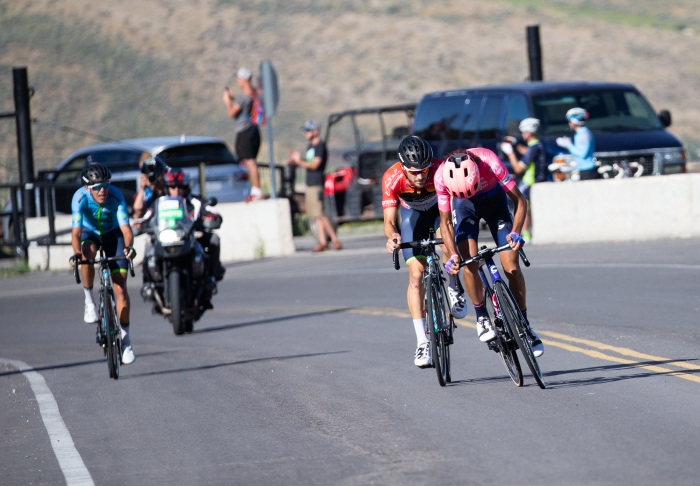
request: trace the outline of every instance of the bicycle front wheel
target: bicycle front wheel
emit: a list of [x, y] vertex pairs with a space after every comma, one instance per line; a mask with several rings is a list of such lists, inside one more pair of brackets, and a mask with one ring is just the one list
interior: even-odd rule
[[540, 388], [544, 389], [546, 386], [543, 380], [542, 374], [531, 347], [526, 331], [526, 326], [522, 315], [509, 289], [504, 283], [499, 281], [495, 283], [496, 293], [502, 313], [532, 374]]
[[103, 311], [104, 327], [106, 331], [106, 346], [108, 366], [110, 378], [118, 379], [119, 373], [119, 353], [116, 348], [117, 340], [115, 325], [115, 312], [111, 294], [107, 288], [103, 288], [103, 301], [104, 307]]
[[445, 343], [443, 330], [444, 326], [444, 306], [441, 306], [438, 297], [438, 289], [432, 275], [429, 275], [426, 284], [426, 305], [427, 315], [426, 324], [428, 328], [433, 365], [436, 370], [440, 386], [446, 386], [448, 376]]
[[516, 353], [516, 349], [511, 332], [503, 322], [501, 315], [497, 315], [493, 303], [493, 291], [489, 288], [485, 286], [484, 293], [484, 300], [488, 314], [496, 330], [497, 334], [496, 350], [499, 355], [504, 366], [515, 385], [519, 387], [523, 384], [522, 370]]

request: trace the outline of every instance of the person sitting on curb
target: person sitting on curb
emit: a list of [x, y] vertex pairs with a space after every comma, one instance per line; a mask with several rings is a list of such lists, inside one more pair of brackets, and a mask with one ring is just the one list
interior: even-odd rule
[[328, 217], [324, 214], [323, 203], [324, 173], [328, 155], [326, 145], [320, 136], [320, 126], [313, 120], [309, 120], [301, 127], [308, 142], [309, 142], [305, 156], [305, 160], [301, 159], [300, 151], [290, 151], [290, 158], [284, 162], [288, 165], [295, 165], [306, 169], [306, 187], [305, 198], [306, 214], [310, 221], [315, 220], [319, 244], [312, 250], [316, 253], [327, 249], [327, 234], [330, 239], [334, 249], [340, 250], [342, 246]]

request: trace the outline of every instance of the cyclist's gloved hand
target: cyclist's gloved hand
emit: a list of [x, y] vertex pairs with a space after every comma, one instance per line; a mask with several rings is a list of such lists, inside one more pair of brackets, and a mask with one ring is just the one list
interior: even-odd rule
[[513, 153], [513, 148], [510, 142], [504, 142], [499, 145], [501, 149], [504, 154], [509, 155]]
[[125, 247], [124, 249], [124, 253], [127, 257], [131, 259], [135, 258], [137, 254], [134, 248], [130, 246], [131, 247]]
[[452, 254], [449, 259], [444, 265], [444, 267], [447, 273], [451, 273], [453, 268], [453, 267], [457, 266], [458, 268], [459, 264], [459, 256], [456, 254]]
[[520, 244], [520, 248], [521, 247], [525, 245], [525, 241], [524, 240], [519, 233], [513, 232], [512, 231], [509, 235], [511, 239], [511, 246], [514, 250], [516, 245]]
[[556, 140], [556, 144], [561, 147], [566, 148], [570, 147], [572, 144], [572, 140], [568, 137], [564, 136], [562, 137], [558, 137]]

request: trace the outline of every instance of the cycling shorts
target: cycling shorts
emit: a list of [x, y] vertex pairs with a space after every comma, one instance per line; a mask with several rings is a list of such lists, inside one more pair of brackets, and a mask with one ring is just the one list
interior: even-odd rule
[[[104, 249], [106, 257], [120, 256], [124, 254], [125, 243], [121, 229], [117, 228], [109, 232], [102, 235], [98, 235], [86, 228], [82, 228], [81, 233], [81, 245], [90, 242], [95, 244], [99, 249], [100, 245]], [[108, 262], [111, 273], [119, 272], [126, 275], [128, 266], [128, 261], [124, 259], [115, 261]]]
[[[401, 218], [401, 238], [403, 242], [409, 242], [428, 238], [430, 228], [433, 228], [436, 232], [439, 228], [440, 222], [440, 215], [437, 204], [435, 204], [423, 212], [399, 206]], [[402, 253], [406, 262], [413, 258], [421, 258], [425, 259], [427, 255], [427, 249], [403, 248]]]
[[483, 199], [475, 200], [454, 198], [452, 202], [453, 223], [455, 228], [455, 240], [457, 244], [468, 239], [472, 239], [478, 242], [479, 228], [479, 223], [481, 219], [485, 220], [497, 245], [501, 246], [507, 243], [506, 237], [510, 234], [513, 224], [512, 217], [508, 208], [508, 201], [506, 193], [499, 187], [495, 193]]

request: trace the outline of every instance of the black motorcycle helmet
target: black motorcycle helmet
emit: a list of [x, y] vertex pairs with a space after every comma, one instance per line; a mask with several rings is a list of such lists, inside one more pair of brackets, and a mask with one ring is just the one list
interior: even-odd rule
[[111, 178], [111, 173], [104, 165], [97, 163], [91, 161], [89, 158], [82, 170], [81, 179], [85, 185], [89, 185], [98, 184], [109, 181]]
[[424, 169], [430, 165], [433, 158], [433, 151], [430, 145], [423, 139], [415, 135], [409, 135], [402, 140], [398, 148], [398, 155], [402, 165], [408, 169]]

